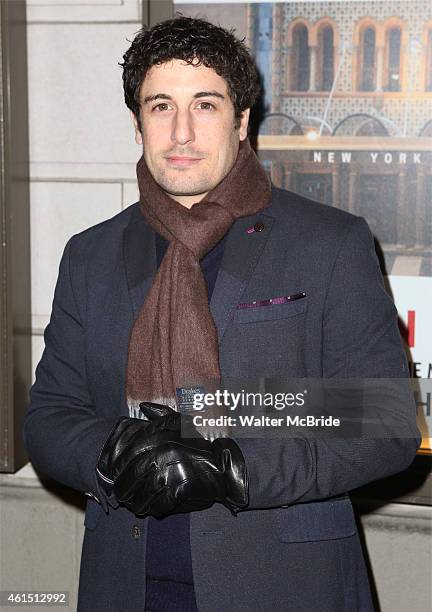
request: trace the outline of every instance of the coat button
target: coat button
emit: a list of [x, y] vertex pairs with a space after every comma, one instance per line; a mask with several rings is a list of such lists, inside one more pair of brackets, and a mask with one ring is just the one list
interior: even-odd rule
[[141, 534], [141, 531], [139, 526], [137, 525], [133, 525], [132, 530], [132, 537], [135, 539], [139, 539]]
[[260, 232], [264, 230], [264, 223], [260, 222], [256, 222], [254, 226], [254, 230], [257, 232]]

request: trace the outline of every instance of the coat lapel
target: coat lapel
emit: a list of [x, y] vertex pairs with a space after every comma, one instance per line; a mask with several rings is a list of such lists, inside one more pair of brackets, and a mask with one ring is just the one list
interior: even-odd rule
[[135, 209], [133, 212], [129, 223], [124, 230], [123, 237], [123, 257], [128, 288], [134, 316], [136, 318], [148, 292], [152, 284], [157, 269], [155, 243], [155, 234], [153, 229], [148, 225], [140, 211], [139, 205], [134, 205]]
[[[218, 331], [219, 344], [220, 344], [228, 324], [232, 318], [238, 303], [258, 262], [271, 231], [274, 219], [269, 213], [262, 212], [238, 220], [234, 223], [228, 235], [221, 265], [217, 278], [210, 303], [210, 309]], [[249, 231], [260, 223], [263, 231]]]
[[[210, 308], [218, 332], [219, 344], [232, 317], [238, 303], [258, 262], [271, 231], [274, 219], [267, 208], [266, 211], [237, 220], [230, 229], [226, 242], [225, 249], [210, 303]], [[146, 222], [137, 205], [124, 232], [123, 241], [123, 255], [128, 288], [134, 316], [136, 318], [150, 288], [157, 270], [154, 231]], [[263, 224], [262, 231], [248, 232], [257, 224]]]

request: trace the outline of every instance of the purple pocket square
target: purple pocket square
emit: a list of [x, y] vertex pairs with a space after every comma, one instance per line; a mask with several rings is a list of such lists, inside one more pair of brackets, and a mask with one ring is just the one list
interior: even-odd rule
[[306, 297], [305, 291], [290, 295], [272, 298], [264, 300], [258, 300], [246, 303], [239, 303], [236, 308], [238, 309], [253, 308], [268, 306], [284, 304], [292, 302]]

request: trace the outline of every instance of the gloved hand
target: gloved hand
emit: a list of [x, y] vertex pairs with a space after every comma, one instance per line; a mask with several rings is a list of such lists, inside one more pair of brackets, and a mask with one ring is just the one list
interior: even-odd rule
[[[113, 431], [102, 451], [97, 470], [106, 477], [109, 470], [114, 481], [114, 492], [118, 500], [137, 515], [152, 515], [160, 518], [172, 513], [202, 510], [220, 501], [234, 513], [248, 504], [248, 486], [246, 466], [240, 449], [234, 441], [228, 438], [219, 438], [212, 442], [207, 441], [194, 431], [197, 438], [181, 438], [181, 416], [168, 407], [144, 402], [139, 406], [151, 423], [137, 419], [123, 419]], [[141, 421], [141, 425], [134, 423], [124, 423], [124, 421]]]
[[147, 414], [151, 414], [151, 420], [140, 419], [125, 417], [120, 418], [108, 437], [100, 453], [96, 469], [100, 477], [108, 483], [113, 484], [129, 463], [135, 458], [137, 453], [153, 448], [156, 442], [152, 437], [157, 429], [164, 431], [161, 437], [170, 440], [179, 438], [181, 431], [181, 414], [163, 405], [147, 402]]

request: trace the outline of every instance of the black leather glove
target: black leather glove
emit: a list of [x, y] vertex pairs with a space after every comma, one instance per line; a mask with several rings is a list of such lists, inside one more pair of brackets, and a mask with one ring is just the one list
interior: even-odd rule
[[157, 441], [152, 438], [156, 430], [163, 431], [162, 437], [171, 440], [179, 438], [181, 433], [181, 415], [167, 406], [147, 402], [147, 414], [151, 414], [151, 420], [140, 419], [125, 417], [120, 418], [108, 437], [100, 453], [96, 469], [99, 476], [106, 482], [112, 484], [135, 457], [140, 452], [152, 449]]
[[208, 508], [215, 502], [221, 502], [234, 513], [248, 504], [248, 486], [246, 466], [240, 449], [233, 439], [219, 438], [212, 442], [205, 440], [194, 429], [195, 438], [181, 438], [181, 416], [168, 407], [145, 402], [139, 406], [151, 423], [137, 419], [122, 419], [113, 431], [102, 451], [98, 465], [99, 473], [114, 480], [114, 492], [118, 500], [137, 515], [151, 515], [161, 518], [171, 513], [188, 512]]

